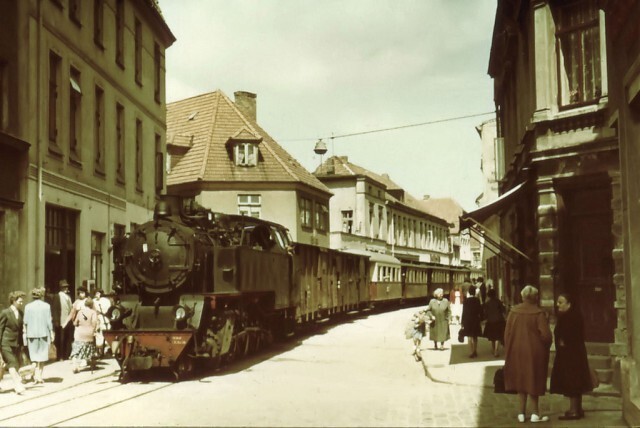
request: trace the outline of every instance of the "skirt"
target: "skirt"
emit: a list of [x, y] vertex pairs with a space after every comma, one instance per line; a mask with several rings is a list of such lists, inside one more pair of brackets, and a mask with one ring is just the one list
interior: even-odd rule
[[49, 342], [47, 337], [43, 337], [39, 338], [27, 338], [27, 343], [29, 354], [30, 360], [33, 362], [47, 362], [49, 359]]
[[85, 361], [91, 360], [95, 352], [96, 349], [94, 341], [90, 342], [74, 341], [72, 344], [72, 348], [70, 358], [74, 359], [87, 360]]
[[505, 321], [499, 321], [497, 322], [488, 322], [486, 323], [483, 336], [492, 341], [498, 341], [503, 344], [504, 339], [505, 325]]

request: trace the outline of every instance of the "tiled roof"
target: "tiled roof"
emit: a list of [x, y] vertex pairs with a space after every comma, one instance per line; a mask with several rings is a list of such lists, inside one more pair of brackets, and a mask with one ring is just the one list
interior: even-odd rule
[[[198, 181], [213, 182], [298, 182], [330, 194], [330, 190], [269, 136], [257, 123], [244, 116], [236, 105], [220, 90], [167, 104], [167, 143], [182, 147], [190, 146], [186, 154], [180, 156], [167, 178], [167, 186]], [[236, 166], [233, 160], [227, 143], [231, 139], [239, 140], [246, 139], [259, 141], [259, 161], [257, 166], [251, 167]]]
[[[390, 178], [388, 174], [384, 174], [380, 175], [350, 162], [347, 157], [341, 156], [332, 156], [315, 170], [314, 174], [319, 178], [354, 176], [365, 176], [383, 185], [386, 189], [385, 198], [388, 201], [401, 204], [444, 221], [449, 222], [447, 218], [433, 213], [425, 209], [421, 203], [422, 201], [417, 199], [407, 192]], [[400, 200], [388, 193], [390, 191], [399, 191], [403, 191], [404, 199]]]
[[465, 212], [458, 202], [451, 198], [430, 198], [428, 199], [418, 201], [424, 210], [436, 216], [446, 219], [449, 223], [453, 223], [454, 226], [450, 232], [455, 234], [459, 232], [459, 217]]

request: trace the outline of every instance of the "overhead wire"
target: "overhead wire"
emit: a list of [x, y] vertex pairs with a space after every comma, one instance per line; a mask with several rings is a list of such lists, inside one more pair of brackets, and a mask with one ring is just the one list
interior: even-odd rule
[[[349, 137], [369, 134], [389, 131], [422, 126], [459, 120], [476, 117], [489, 115], [490, 114], [495, 114], [495, 110], [490, 112], [486, 112], [448, 118], [412, 124], [398, 126], [386, 128], [364, 131], [321, 137], [319, 139], [329, 139], [333, 140], [339, 138], [344, 138]], [[301, 139], [290, 139], [278, 140], [284, 142], [309, 141], [315, 140], [317, 138], [305, 138]]]

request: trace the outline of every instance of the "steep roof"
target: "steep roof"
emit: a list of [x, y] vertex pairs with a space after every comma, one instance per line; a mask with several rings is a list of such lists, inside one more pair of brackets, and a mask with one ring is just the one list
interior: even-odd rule
[[421, 204], [419, 200], [414, 197], [391, 179], [388, 174], [378, 174], [368, 170], [349, 161], [347, 156], [333, 156], [328, 159], [314, 171], [314, 175], [320, 179], [328, 179], [332, 177], [353, 177], [364, 176], [382, 185], [385, 189], [385, 199], [396, 204], [400, 204], [427, 215], [443, 222], [450, 222], [447, 218], [427, 211]]
[[450, 223], [454, 224], [454, 228], [451, 228], [451, 233], [455, 234], [459, 233], [460, 227], [459, 218], [464, 212], [464, 210], [457, 201], [451, 198], [430, 198], [417, 201], [423, 208], [425, 210], [433, 215], [446, 219]]
[[[177, 160], [167, 178], [167, 186], [195, 182], [255, 182], [302, 183], [320, 191], [331, 194], [330, 190], [308, 171], [254, 121], [246, 117], [222, 91], [219, 90], [167, 104], [167, 141], [170, 147], [188, 149], [182, 156], [179, 150], [174, 150]], [[235, 166], [228, 143], [232, 139], [238, 140], [247, 139], [259, 142], [259, 163], [253, 167]]]

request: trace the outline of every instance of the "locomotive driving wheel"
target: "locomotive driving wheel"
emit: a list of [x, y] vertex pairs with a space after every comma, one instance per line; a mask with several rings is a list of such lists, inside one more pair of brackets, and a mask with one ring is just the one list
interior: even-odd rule
[[172, 368], [172, 372], [174, 375], [176, 383], [183, 380], [190, 375], [193, 370], [193, 361], [191, 357], [186, 357], [180, 359], [173, 364]]

